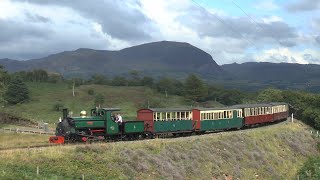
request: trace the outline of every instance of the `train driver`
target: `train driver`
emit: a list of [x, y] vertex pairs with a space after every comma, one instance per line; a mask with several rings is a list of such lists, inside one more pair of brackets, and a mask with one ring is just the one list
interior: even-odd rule
[[116, 122], [120, 124], [122, 123], [122, 118], [120, 114], [118, 113], [116, 117]]

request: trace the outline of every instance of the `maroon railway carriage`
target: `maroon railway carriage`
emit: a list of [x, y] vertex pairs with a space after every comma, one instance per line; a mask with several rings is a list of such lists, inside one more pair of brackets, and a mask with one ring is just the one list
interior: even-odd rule
[[274, 121], [274, 119], [272, 111], [272, 106], [273, 105], [265, 103], [267, 104], [251, 104], [235, 105], [235, 107], [241, 108], [243, 109], [244, 117], [244, 125], [247, 126], [263, 123], [272, 122]]
[[286, 103], [272, 102], [274, 103], [254, 104], [247, 104], [235, 105], [234, 107], [242, 108], [244, 113], [244, 125], [247, 126], [263, 123], [265, 123], [277, 121], [286, 119], [288, 116], [288, 104]]
[[270, 103], [272, 106], [273, 117], [274, 121], [277, 121], [287, 119], [289, 111], [288, 104], [286, 103], [277, 102], [275, 103]]

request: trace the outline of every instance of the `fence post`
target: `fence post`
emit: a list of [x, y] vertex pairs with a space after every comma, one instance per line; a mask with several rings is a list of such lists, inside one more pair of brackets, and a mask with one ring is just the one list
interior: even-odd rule
[[39, 175], [39, 166], [37, 166], [37, 175]]

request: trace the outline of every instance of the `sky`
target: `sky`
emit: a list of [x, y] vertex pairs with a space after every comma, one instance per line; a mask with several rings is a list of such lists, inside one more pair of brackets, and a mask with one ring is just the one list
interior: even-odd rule
[[209, 53], [218, 64], [240, 63], [247, 62], [281, 62], [307, 64], [320, 64], [320, 0], [222, 0], [111, 0], [0, 0], [0, 58], [7, 58], [19, 60], [34, 59], [65, 51], [75, 50], [79, 48], [86, 48], [104, 50], [117, 50], [136, 45], [163, 40], [170, 41], [186, 42]]

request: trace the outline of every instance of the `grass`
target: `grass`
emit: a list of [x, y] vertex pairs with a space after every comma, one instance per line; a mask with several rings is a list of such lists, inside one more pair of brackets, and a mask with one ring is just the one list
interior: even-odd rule
[[[75, 97], [72, 96], [72, 89], [69, 84], [63, 83], [54, 84], [52, 83], [28, 83], [28, 86], [31, 93], [31, 98], [30, 102], [12, 106], [0, 107], [0, 111], [8, 112], [17, 116], [26, 118], [36, 122], [46, 122], [51, 123], [57, 122], [62, 115], [62, 112], [54, 111], [54, 105], [58, 103], [62, 104], [71, 111], [72, 111], [74, 116], [78, 116], [81, 110], [85, 110], [89, 111], [91, 108], [95, 107], [94, 102], [94, 95], [89, 95], [88, 93], [89, 89], [93, 89], [95, 94], [103, 94], [105, 98], [102, 107], [117, 107], [122, 109], [121, 113], [123, 114], [124, 119], [129, 120], [136, 118], [136, 111], [140, 108], [147, 107], [147, 102], [157, 102], [157, 103], [167, 107], [179, 107], [187, 105], [183, 98], [178, 96], [169, 96], [167, 97], [163, 94], [155, 92], [147, 87], [121, 87], [101, 85], [84, 85], [75, 88]], [[157, 107], [157, 104], [153, 104], [153, 107]]]
[[[235, 179], [291, 179], [295, 178], [297, 171], [307, 159], [311, 155], [319, 154], [316, 147], [318, 140], [311, 135], [307, 126], [299, 123], [284, 123], [277, 125], [259, 128], [247, 131], [226, 132], [172, 139], [159, 139], [139, 141], [95, 144], [71, 145], [28, 150], [0, 151], [0, 179], [14, 179], [18, 176], [22, 179], [81, 179], [83, 174], [86, 179], [210, 179], [214, 178], [224, 179], [225, 175], [231, 176]], [[39, 167], [40, 175], [36, 175], [36, 168]]]
[[15, 148], [33, 146], [44, 145], [48, 145], [48, 143], [49, 135], [28, 134], [22, 133], [6, 132], [0, 130], [0, 150], [2, 149]]

